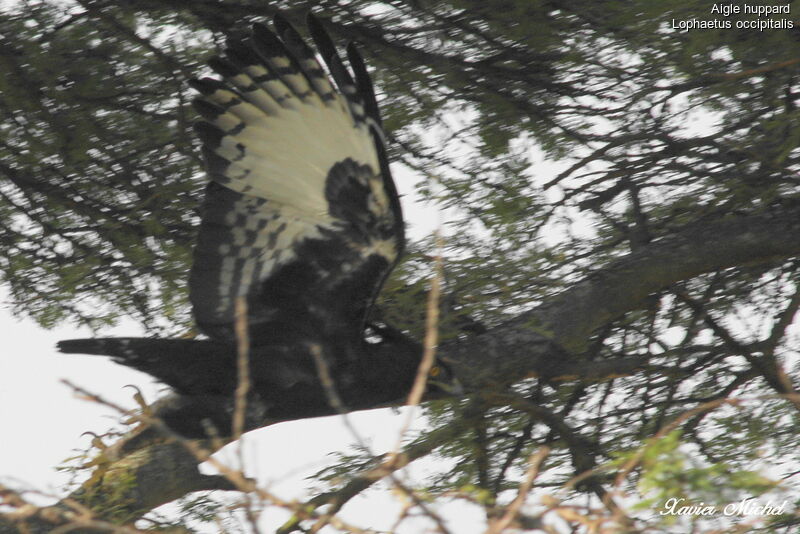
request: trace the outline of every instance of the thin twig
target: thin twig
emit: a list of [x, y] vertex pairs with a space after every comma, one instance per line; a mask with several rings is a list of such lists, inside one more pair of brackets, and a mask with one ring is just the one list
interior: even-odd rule
[[[413, 408], [419, 405], [424, 394], [429, 374], [434, 362], [438, 339], [439, 305], [441, 290], [441, 281], [443, 277], [442, 254], [443, 243], [440, 232], [437, 231], [437, 255], [427, 304], [426, 333], [423, 344], [423, 354], [407, 403], [412, 409], [408, 413], [399, 433], [397, 442], [393, 451], [386, 456], [376, 470], [387, 470], [388, 476], [397, 489], [407, 496], [433, 520], [439, 532], [445, 533], [449, 532], [442, 518], [430, 509], [422, 499], [397, 478], [395, 471], [406, 464], [400, 453], [403, 439], [407, 432], [414, 415]], [[336, 389], [334, 381], [324, 356], [322, 346], [313, 343], [309, 348], [314, 360], [317, 372], [331, 406], [341, 414], [345, 425], [363, 449], [370, 450], [347, 416], [345, 406]], [[312, 526], [309, 532], [313, 533], [324, 527], [330, 514], [325, 514], [322, 519]]]
[[[245, 467], [243, 435], [245, 430], [248, 395], [251, 387], [249, 357], [250, 341], [247, 314], [247, 302], [244, 296], [235, 298], [234, 305], [235, 319], [234, 326], [237, 345], [237, 386], [235, 392], [232, 431], [232, 437], [236, 442], [236, 456], [238, 460], [239, 469], [243, 471]], [[254, 534], [261, 534], [258, 525], [258, 519], [259, 513], [254, 509], [250, 497], [251, 493], [245, 493], [243, 500], [243, 506], [247, 519]]]
[[245, 297], [239, 297], [234, 301], [235, 319], [235, 334], [237, 342], [237, 371], [238, 381], [235, 393], [235, 405], [233, 417], [233, 440], [239, 439], [244, 431], [247, 407], [247, 399], [250, 388], [249, 357], [249, 340], [247, 314], [247, 303]]
[[487, 534], [500, 534], [505, 529], [509, 527], [519, 513], [533, 484], [539, 473], [542, 464], [550, 452], [550, 447], [544, 446], [531, 455], [528, 462], [529, 465], [524, 479], [520, 486], [516, 497], [506, 508], [505, 515], [487, 529]]
[[434, 264], [434, 273], [432, 277], [427, 303], [426, 318], [426, 329], [423, 344], [423, 354], [412, 389], [408, 397], [407, 406], [418, 406], [424, 394], [429, 374], [434, 362], [438, 343], [439, 323], [439, 304], [441, 293], [441, 281], [443, 277], [443, 261], [442, 257], [443, 239], [439, 230], [436, 231], [436, 241], [437, 251]]
[[395, 446], [389, 457], [389, 462], [399, 454], [402, 447], [402, 443], [416, 413], [415, 409], [419, 404], [424, 394], [429, 374], [434, 362], [438, 342], [439, 324], [439, 304], [441, 296], [441, 281], [443, 277], [443, 262], [442, 257], [443, 239], [439, 228], [435, 233], [437, 251], [434, 260], [434, 272], [431, 279], [426, 308], [426, 328], [423, 343], [423, 353], [412, 388], [406, 403], [409, 408], [402, 426], [399, 432]]

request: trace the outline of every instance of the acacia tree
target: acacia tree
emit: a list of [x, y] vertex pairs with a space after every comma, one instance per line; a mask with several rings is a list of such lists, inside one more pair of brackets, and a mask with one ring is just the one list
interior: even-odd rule
[[[796, 486], [797, 331], [791, 328], [800, 302], [797, 284], [800, 226], [798, 189], [797, 29], [712, 29], [678, 32], [670, 21], [709, 17], [706, 2], [482, 1], [224, 2], [207, 3], [79, 0], [73, 4], [24, 1], [2, 9], [0, 143], [0, 235], [6, 251], [0, 265], [16, 311], [49, 326], [68, 320], [99, 328], [127, 314], [158, 335], [185, 331], [189, 324], [184, 286], [201, 185], [185, 79], [203, 69], [202, 62], [254, 21], [268, 19], [279, 8], [297, 22], [313, 6], [338, 39], [359, 41], [375, 73], [394, 161], [424, 175], [418, 193], [451, 210], [454, 227], [444, 242], [438, 354], [449, 362], [468, 394], [427, 406], [431, 429], [406, 445], [402, 455], [345, 458], [327, 474], [349, 473], [298, 509], [286, 532], [322, 521], [344, 531], [355, 529], [326, 516], [382, 478], [412, 461], [433, 455], [450, 459], [455, 467], [431, 480], [424, 499], [456, 496], [482, 505], [492, 528], [544, 528], [550, 514], [572, 523], [608, 521], [631, 531], [651, 527], [664, 518], [637, 512], [630, 502], [655, 510], [669, 497], [719, 504]], [[200, 489], [231, 488], [259, 492], [236, 472], [227, 479], [199, 475], [191, 443], [170, 441], [106, 453], [96, 474], [70, 497], [93, 510], [94, 531], [112, 527], [99, 521], [130, 522], [159, 505]], [[426, 290], [434, 247], [431, 240], [416, 243], [380, 297], [379, 318], [419, 339], [426, 334]], [[44, 531], [77, 518], [66, 502], [16, 520], [0, 520], [0, 532]], [[567, 485], [557, 496], [572, 509], [552, 499], [538, 508], [522, 508], [520, 499], [532, 485], [540, 492]], [[769, 532], [791, 531], [798, 522], [792, 502], [786, 512], [762, 525]], [[786, 468], [780, 485], [758, 474], [764, 453]], [[561, 169], [546, 176], [537, 169], [544, 158]], [[413, 503], [428, 510], [420, 494], [410, 491]], [[200, 457], [219, 444], [204, 442]]]

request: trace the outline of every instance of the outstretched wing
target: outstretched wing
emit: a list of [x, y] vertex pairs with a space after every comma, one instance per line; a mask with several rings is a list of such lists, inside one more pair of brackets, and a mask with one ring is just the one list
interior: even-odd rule
[[224, 57], [209, 62], [221, 80], [206, 78], [191, 82], [202, 95], [195, 105], [205, 121], [196, 124], [210, 181], [207, 190], [188, 288], [199, 328], [212, 338], [224, 339], [233, 337], [234, 303], [238, 297], [247, 297], [251, 338], [256, 343], [308, 334], [360, 335], [367, 311], [402, 250], [404, 239], [400, 204], [389, 171], [374, 94], [363, 62], [353, 47], [349, 55], [355, 78], [349, 73], [319, 22], [310, 17], [309, 27], [336, 83], [327, 76], [311, 49], [283, 17], [275, 17], [275, 33], [257, 24], [248, 40], [229, 44]]

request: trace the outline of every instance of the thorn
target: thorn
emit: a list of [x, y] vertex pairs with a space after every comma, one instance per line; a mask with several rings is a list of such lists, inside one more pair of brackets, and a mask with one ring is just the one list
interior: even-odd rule
[[100, 436], [95, 433], [90, 431], [86, 431], [81, 434], [81, 437], [88, 435], [92, 436], [91, 445], [101, 451], [104, 451], [108, 449], [108, 447], [102, 440]]
[[133, 398], [134, 400], [139, 406], [143, 415], [147, 417], [152, 417], [153, 415], [152, 409], [145, 399], [142, 393], [140, 388], [132, 384], [129, 384], [122, 387], [127, 388], [133, 388], [135, 391]]

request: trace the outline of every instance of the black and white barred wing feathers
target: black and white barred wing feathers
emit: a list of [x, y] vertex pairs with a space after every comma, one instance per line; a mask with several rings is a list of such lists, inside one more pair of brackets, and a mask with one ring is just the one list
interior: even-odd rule
[[372, 87], [360, 57], [351, 47], [350, 56], [355, 78], [347, 71], [320, 24], [312, 19], [309, 26], [337, 84], [332, 83], [310, 49], [284, 19], [276, 18], [275, 26], [280, 38], [264, 26], [255, 25], [251, 39], [229, 45], [224, 58], [215, 58], [210, 64], [222, 80], [205, 78], [192, 83], [203, 95], [195, 105], [205, 120], [197, 125], [210, 182], [208, 187], [190, 281], [190, 295], [199, 328], [213, 338], [232, 338], [235, 299], [241, 296], [247, 297], [250, 331], [255, 340], [296, 335], [298, 329], [311, 333], [346, 329], [359, 334], [364, 316], [403, 247], [403, 223], [398, 199], [389, 171]]

